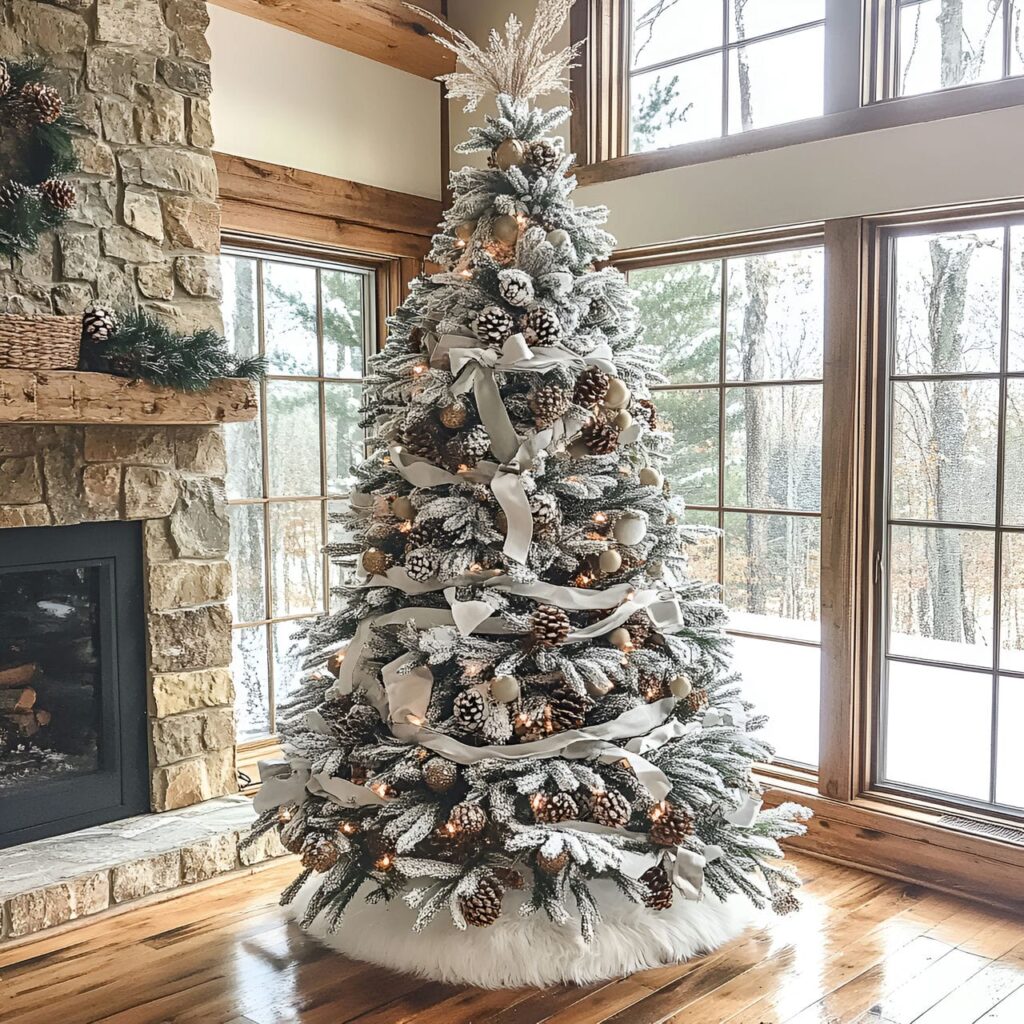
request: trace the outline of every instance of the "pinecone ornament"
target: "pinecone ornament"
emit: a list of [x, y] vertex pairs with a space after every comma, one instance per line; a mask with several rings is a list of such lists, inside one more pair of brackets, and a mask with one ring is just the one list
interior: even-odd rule
[[539, 170], [546, 171], [554, 170], [562, 158], [562, 153], [561, 149], [554, 140], [546, 139], [540, 139], [530, 144], [526, 157], [528, 163]]
[[541, 537], [550, 537], [556, 534], [561, 524], [561, 513], [556, 500], [553, 495], [546, 493], [538, 493], [530, 497], [530, 507], [534, 522], [534, 533]]
[[566, 390], [554, 385], [545, 385], [532, 392], [529, 397], [529, 406], [538, 427], [544, 427], [548, 426], [561, 417], [568, 409], [571, 403], [571, 396]]
[[407, 547], [411, 550], [428, 546], [438, 540], [443, 532], [442, 521], [438, 519], [416, 519], [407, 535]]
[[303, 867], [319, 872], [325, 872], [331, 869], [337, 862], [339, 855], [338, 845], [330, 838], [324, 835], [312, 833], [306, 836], [302, 846], [301, 860]]
[[646, 906], [651, 909], [662, 910], [668, 909], [672, 905], [673, 899], [673, 886], [664, 867], [660, 863], [648, 868], [640, 877], [640, 881], [649, 889], [644, 901]]
[[406, 426], [402, 434], [402, 443], [409, 453], [415, 456], [430, 459], [436, 458], [438, 454], [437, 440], [433, 427], [427, 419], [420, 419]]
[[350, 708], [347, 715], [334, 727], [342, 743], [348, 746], [357, 746], [362, 744], [372, 736], [380, 722], [379, 713], [371, 706], [367, 704], [358, 704]]
[[641, 647], [653, 633], [653, 627], [650, 618], [645, 612], [636, 612], [625, 621], [625, 627], [629, 633], [633, 647]]
[[523, 335], [529, 345], [549, 346], [557, 342], [562, 336], [562, 326], [556, 314], [546, 306], [535, 306], [529, 310], [523, 320]]
[[534, 300], [534, 292], [533, 281], [529, 274], [517, 269], [506, 269], [499, 272], [498, 289], [499, 293], [504, 300], [512, 306], [523, 307], [527, 306]]
[[456, 697], [453, 704], [453, 715], [462, 727], [468, 730], [477, 730], [482, 727], [485, 715], [486, 707], [485, 699], [479, 690], [472, 688], [461, 691]]
[[610, 454], [618, 448], [618, 432], [612, 426], [597, 420], [590, 420], [582, 427], [582, 435], [584, 443], [595, 455], [605, 455]]
[[682, 702], [685, 709], [689, 714], [696, 714], [703, 710], [708, 705], [709, 701], [707, 690], [703, 688], [693, 689]]
[[12, 82], [9, 66], [6, 61], [0, 60], [0, 97], [7, 95], [10, 90]]
[[490, 450], [490, 437], [482, 424], [478, 424], [465, 433], [459, 442], [458, 447], [461, 455], [467, 462], [474, 464], [484, 457]]
[[476, 927], [485, 927], [491, 925], [501, 915], [501, 905], [503, 890], [496, 880], [482, 880], [472, 894], [460, 898], [459, 905], [462, 913], [467, 923]]
[[567, 865], [569, 861], [569, 854], [564, 848], [551, 856], [543, 854], [539, 849], [535, 856], [535, 862], [538, 869], [543, 873], [552, 876], [558, 875]]
[[798, 897], [789, 889], [777, 891], [772, 898], [771, 905], [773, 912], [781, 916], [796, 912], [802, 907]]
[[538, 741], [547, 735], [543, 720], [537, 720], [520, 715], [515, 718], [513, 724], [513, 731], [519, 742], [525, 743]]
[[628, 824], [632, 814], [632, 806], [629, 800], [621, 793], [615, 790], [604, 790], [592, 793], [590, 800], [590, 814], [593, 821], [599, 824], [615, 828], [623, 828]]
[[28, 195], [31, 190], [21, 183], [14, 181], [8, 181], [0, 186], [0, 207], [13, 207], [23, 198]]
[[609, 376], [596, 367], [588, 367], [577, 379], [574, 392], [574, 403], [588, 407], [601, 403], [607, 393], [610, 382]]
[[482, 309], [473, 322], [473, 329], [479, 339], [486, 341], [499, 344], [503, 342], [514, 332], [515, 326], [513, 319], [510, 314], [501, 307], [493, 305]]
[[531, 798], [531, 808], [536, 821], [542, 823], [555, 823], [563, 821], [578, 819], [580, 814], [579, 804], [571, 794], [564, 792], [558, 792], [550, 795], [538, 794]]
[[33, 119], [40, 124], [46, 125], [51, 124], [59, 119], [63, 110], [63, 103], [57, 90], [52, 87], [40, 82], [29, 82], [22, 87], [20, 95], [22, 100], [30, 111]]
[[585, 721], [586, 713], [590, 706], [590, 701], [584, 696], [566, 688], [558, 688], [549, 695], [545, 711], [545, 724], [547, 732], [560, 732], [582, 727]]
[[425, 783], [433, 792], [440, 793], [446, 792], [454, 786], [458, 777], [457, 767], [453, 762], [441, 757], [433, 757], [424, 764], [423, 773]]
[[42, 198], [56, 209], [65, 212], [73, 208], [76, 202], [76, 192], [73, 184], [63, 179], [53, 178], [42, 182], [37, 189]]
[[656, 845], [667, 847], [678, 847], [694, 830], [694, 822], [692, 817], [684, 810], [666, 804], [658, 805], [659, 812], [654, 819], [649, 832], [649, 838]]
[[425, 582], [436, 577], [440, 567], [440, 560], [437, 554], [431, 549], [421, 549], [413, 550], [405, 559], [405, 569], [409, 578], [418, 582]]
[[634, 418], [644, 420], [650, 429], [654, 430], [657, 420], [657, 411], [652, 401], [645, 399], [640, 399], [635, 402], [633, 410]]
[[487, 825], [488, 819], [486, 811], [477, 803], [467, 801], [455, 805], [452, 809], [449, 816], [449, 823], [461, 832], [473, 835], [483, 832]]
[[541, 605], [533, 614], [530, 621], [531, 637], [535, 645], [543, 647], [557, 647], [564, 643], [570, 631], [570, 621], [567, 614], [562, 609], [552, 606]]
[[102, 305], [92, 304], [85, 311], [83, 315], [83, 338], [89, 342], [100, 343], [108, 341], [116, 329], [116, 317], [112, 310]]

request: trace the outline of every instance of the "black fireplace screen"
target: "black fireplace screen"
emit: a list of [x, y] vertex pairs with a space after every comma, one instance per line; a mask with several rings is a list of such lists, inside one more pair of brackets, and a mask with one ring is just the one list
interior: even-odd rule
[[112, 523], [0, 531], [0, 846], [36, 839], [142, 812], [148, 805], [140, 531], [138, 523]]

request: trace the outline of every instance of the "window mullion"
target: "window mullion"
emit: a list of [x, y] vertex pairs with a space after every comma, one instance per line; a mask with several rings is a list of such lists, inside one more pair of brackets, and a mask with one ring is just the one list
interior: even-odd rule
[[864, 5], [848, 0], [826, 0], [824, 56], [824, 115], [858, 109], [862, 104], [864, 97], [864, 80], [862, 68], [863, 39], [865, 35]]

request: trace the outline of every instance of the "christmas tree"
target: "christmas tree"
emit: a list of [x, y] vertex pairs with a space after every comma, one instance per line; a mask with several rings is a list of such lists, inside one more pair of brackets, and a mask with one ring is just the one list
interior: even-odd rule
[[783, 912], [794, 907], [795, 877], [782, 865], [777, 839], [801, 833], [804, 809], [790, 805], [762, 811], [753, 766], [771, 758], [729, 669], [723, 610], [713, 589], [688, 577], [686, 550], [696, 537], [658, 467], [673, 443], [649, 390], [657, 380], [625, 278], [614, 268], [595, 269], [613, 252], [604, 209], [573, 206], [572, 160], [552, 131], [569, 116], [565, 108], [544, 111], [532, 101], [563, 84], [574, 51], [546, 52], [572, 0], [543, 0], [528, 34], [513, 20], [482, 49], [456, 32], [444, 39], [466, 69], [445, 77], [450, 96], [467, 98], [469, 110], [493, 90], [498, 109], [457, 151], [490, 153], [488, 167], [452, 173], [453, 201], [429, 256], [443, 271], [419, 278], [391, 321], [387, 345], [373, 360], [365, 391], [365, 424], [372, 439], [347, 510], [337, 517], [349, 538], [329, 548], [345, 575], [339, 609], [308, 630], [309, 674], [282, 727], [289, 761], [265, 766], [255, 836], [275, 827], [304, 869], [283, 900], [301, 895], [303, 921], [322, 930], [341, 927], [347, 913], [406, 906], [416, 928], [485, 926], [536, 914], [559, 933], [600, 939], [606, 903], [638, 908], [657, 936], [659, 914], [683, 921], [703, 906], [725, 907], [733, 893]]

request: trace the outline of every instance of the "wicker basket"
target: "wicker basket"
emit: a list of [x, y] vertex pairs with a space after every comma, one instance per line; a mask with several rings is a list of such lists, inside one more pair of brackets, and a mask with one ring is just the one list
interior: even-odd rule
[[38, 314], [0, 314], [0, 368], [51, 369], [76, 369], [79, 361], [82, 321], [81, 316]]

